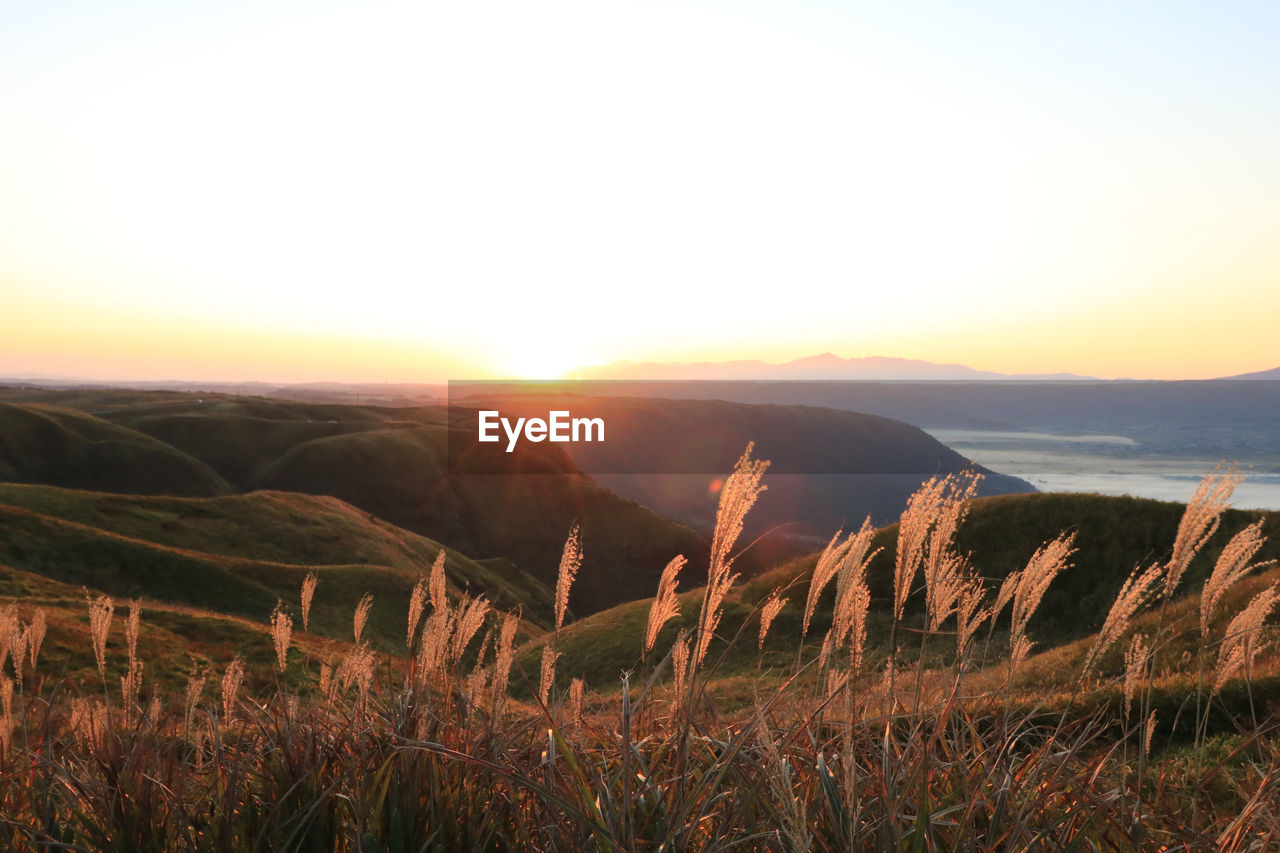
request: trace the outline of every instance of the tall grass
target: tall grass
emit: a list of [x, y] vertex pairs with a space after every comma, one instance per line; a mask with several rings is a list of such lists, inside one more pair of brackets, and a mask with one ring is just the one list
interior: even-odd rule
[[[738, 640], [763, 648], [788, 600], [784, 586], [761, 597], [746, 638], [720, 635], [743, 519], [761, 491], [765, 466], [747, 450], [723, 487], [707, 582], [693, 627], [661, 646], [662, 627], [679, 615], [679, 556], [666, 567], [636, 650], [638, 668], [619, 673], [621, 689], [593, 693], [577, 673], [555, 673], [574, 576], [591, 562], [576, 526], [567, 539], [556, 591], [554, 633], [544, 640], [537, 686], [513, 668], [520, 619], [466, 594], [450, 599], [440, 558], [407, 599], [406, 655], [377, 655], [361, 637], [368, 598], [356, 603], [352, 643], [313, 672], [290, 664], [293, 616], [282, 602], [263, 631], [281, 673], [248, 689], [243, 658], [227, 660], [218, 695], [206, 696], [207, 671], [193, 670], [182, 695], [162, 696], [137, 657], [142, 605], [131, 605], [122, 644], [112, 642], [112, 600], [90, 599], [83, 641], [100, 673], [102, 696], [39, 671], [45, 614], [19, 603], [0, 614], [0, 848], [139, 850], [778, 850], [1275, 849], [1280, 843], [1280, 753], [1266, 700], [1252, 692], [1271, 632], [1274, 586], [1242, 598], [1261, 539], [1256, 525], [1239, 534], [1221, 554], [1198, 606], [1185, 609], [1171, 595], [1218, 516], [1194, 500], [1170, 562], [1132, 573], [1097, 636], [1075, 649], [1046, 651], [1047, 665], [1032, 656], [1036, 609], [1050, 584], [1071, 565], [1072, 535], [1051, 539], [999, 588], [991, 588], [953, 543], [973, 494], [973, 477], [933, 479], [910, 502], [899, 527], [893, 595], [881, 614], [892, 640], [867, 635], [874, 609], [866, 579], [873, 530], [834, 536], [800, 594], [800, 653], [785, 673], [760, 678], [751, 708], [731, 715], [716, 707], [711, 688], [720, 676], [715, 649]], [[814, 655], [802, 642], [833, 579], [830, 625]], [[1056, 666], [1056, 696], [1026, 690], [1024, 672]], [[1194, 634], [1203, 651], [1184, 661], [1161, 658], [1184, 633]], [[1209, 483], [1203, 499], [1223, 507], [1231, 490]], [[125, 673], [119, 700], [106, 690], [108, 671]], [[309, 577], [301, 592], [303, 628], [316, 581]], [[1210, 736], [1210, 717], [1228, 720], [1235, 731]], [[1158, 600], [1160, 621], [1152, 628], [1146, 608]], [[1230, 696], [1244, 689], [1250, 713]]]

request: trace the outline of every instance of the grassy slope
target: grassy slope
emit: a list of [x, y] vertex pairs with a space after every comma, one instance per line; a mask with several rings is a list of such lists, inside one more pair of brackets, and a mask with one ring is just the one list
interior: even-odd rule
[[[119, 595], [140, 595], [265, 621], [278, 598], [290, 603], [296, 617], [298, 588], [306, 572], [315, 570], [321, 579], [312, 612], [312, 629], [336, 637], [349, 637], [352, 608], [365, 591], [374, 594], [370, 634], [393, 647], [403, 638], [409, 590], [434, 560], [439, 544], [382, 522], [335, 499], [269, 492], [209, 499], [154, 498], [71, 491], [50, 487], [0, 485], [0, 520], [6, 535], [0, 539], [0, 560], [16, 568]], [[520, 607], [527, 617], [544, 623], [550, 611], [550, 590], [511, 566], [477, 563], [449, 550], [446, 570], [454, 587], [482, 591], [503, 608]]]
[[[958, 548], [969, 553], [979, 572], [991, 579], [992, 596], [1002, 578], [1023, 565], [1039, 545], [1064, 530], [1076, 530], [1078, 551], [1072, 558], [1073, 566], [1054, 581], [1029, 629], [1040, 650], [1086, 639], [1100, 626], [1121, 584], [1135, 565], [1147, 565], [1168, 558], [1184, 505], [1150, 500], [1075, 494], [1035, 494], [978, 499], [957, 538]], [[754, 672], [759, 662], [755, 608], [774, 588], [787, 588], [788, 603], [772, 624], [763, 662], [790, 670], [798, 651], [803, 607], [817, 554], [787, 563], [737, 586], [729, 596], [718, 635], [726, 640], [743, 631], [732, 649], [722, 642], [712, 645], [711, 660], [726, 654], [724, 675]], [[614, 690], [620, 670], [638, 665], [650, 600], [625, 604], [576, 622], [561, 633], [559, 677], [583, 676], [596, 690]], [[1191, 601], [1230, 536], [1261, 515], [1268, 540], [1257, 560], [1280, 559], [1280, 513], [1228, 511], [1221, 528], [1193, 563], [1180, 591]], [[888, 607], [897, 525], [878, 530], [875, 545], [884, 549], [868, 570], [873, 599], [867, 637], [872, 661], [887, 655]], [[689, 590], [681, 595], [681, 617], [667, 624], [654, 649], [665, 655], [680, 629], [695, 629], [702, 590]], [[823, 595], [814, 617], [806, 647], [814, 652], [830, 623], [834, 584]], [[519, 653], [518, 665], [535, 680], [543, 638], [537, 638]], [[907, 620], [919, 621], [918, 604]], [[1000, 625], [1007, 627], [1007, 610]], [[915, 651], [903, 648], [909, 658]]]
[[[176, 456], [195, 460], [221, 483], [217, 492], [267, 489], [334, 496], [388, 521], [481, 560], [499, 560], [500, 575], [511, 577], [511, 562], [545, 583], [553, 583], [562, 544], [573, 522], [581, 522], [588, 552], [571, 609], [585, 614], [649, 592], [663, 565], [679, 552], [695, 557], [707, 547], [697, 533], [618, 496], [576, 472], [567, 458], [545, 446], [515, 454], [510, 464], [559, 474], [541, 477], [458, 476], [457, 465], [450, 466], [449, 431], [440, 424], [446, 414], [439, 406], [405, 409], [296, 403], [219, 395], [70, 390], [53, 392], [12, 392], [4, 395], [37, 407], [50, 401], [99, 413], [106, 427], [156, 447], [170, 448]], [[104, 491], [153, 492], [179, 489], [137, 489], [107, 481], [88, 484]], [[8, 477], [25, 481], [51, 481], [55, 473], [43, 472], [43, 476]]]
[[[143, 603], [138, 649], [139, 658], [145, 662], [144, 700], [157, 685], [170, 699], [184, 690], [189, 672], [205, 669], [210, 675], [203, 697], [216, 703], [218, 677], [233, 656], [240, 655], [245, 660], [247, 683], [251, 688], [264, 689], [278, 677], [290, 684], [302, 685], [306, 655], [299, 651], [291, 652], [287, 674], [279, 677], [274, 646], [268, 626], [244, 618], [148, 600]], [[90, 638], [88, 613], [84, 590], [0, 563], [0, 611], [13, 604], [24, 624], [32, 619], [37, 608], [45, 610], [49, 628], [40, 653], [38, 670], [47, 683], [55, 682], [91, 694], [101, 687]], [[112, 694], [118, 696], [120, 679], [126, 667], [125, 628], [128, 612], [128, 603], [118, 599], [107, 642], [106, 679]], [[345, 645], [319, 636], [295, 633], [295, 646], [315, 658], [334, 659], [340, 655]]]
[[75, 410], [39, 403], [17, 405], [0, 402], [0, 479], [19, 482], [39, 482], [70, 487], [147, 494], [173, 494], [195, 496], [223, 495], [232, 489], [210, 466], [156, 439]]
[[404, 528], [446, 543], [478, 558], [505, 557], [546, 584], [553, 584], [563, 541], [574, 521], [582, 525], [586, 556], [571, 608], [586, 614], [649, 593], [665, 563], [680, 552], [696, 558], [707, 546], [695, 532], [617, 495], [574, 471], [567, 459], [543, 445], [513, 455], [510, 465], [559, 473], [511, 476], [461, 475], [448, 428], [431, 421], [445, 414], [438, 408], [407, 409], [226, 401], [137, 413], [125, 408], [112, 417], [161, 438], [208, 462], [235, 486], [333, 495]]

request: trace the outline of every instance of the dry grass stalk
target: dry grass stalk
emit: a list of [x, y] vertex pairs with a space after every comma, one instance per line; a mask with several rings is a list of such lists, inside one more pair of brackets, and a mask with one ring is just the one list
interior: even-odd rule
[[850, 660], [852, 671], [856, 672], [861, 664], [866, 633], [866, 617], [870, 601], [869, 591], [865, 579], [868, 566], [879, 550], [868, 553], [874, 533], [868, 518], [858, 533], [851, 538], [837, 578], [836, 598], [831, 625], [824, 640], [820, 655], [820, 666], [825, 666], [829, 657], [836, 654], [846, 641], [850, 644]]
[[1238, 672], [1245, 670], [1247, 675], [1260, 648], [1257, 639], [1271, 611], [1280, 600], [1277, 585], [1273, 584], [1255, 596], [1232, 620], [1228, 627], [1219, 651], [1219, 658], [1215, 673], [1213, 692], [1217, 692]]
[[849, 659], [851, 675], [857, 673], [861, 668], [864, 652], [867, 626], [866, 617], [869, 610], [870, 600], [870, 593], [866, 584], [863, 582], [856, 585], [851, 591], [848, 597], [850, 614], [848, 635], [850, 652]]
[[1165, 581], [1164, 594], [1166, 598], [1171, 596], [1193, 558], [1219, 527], [1221, 515], [1229, 505], [1234, 490], [1243, 478], [1235, 467], [1224, 470], [1220, 464], [1203, 478], [1189, 502], [1180, 521]]
[[929, 631], [939, 632], [947, 619], [955, 613], [958, 605], [971, 579], [972, 569], [967, 560], [954, 552], [948, 552], [926, 562], [926, 611], [929, 616]]
[[645, 653], [651, 651], [662, 628], [669, 620], [679, 615], [679, 602], [676, 590], [678, 583], [678, 574], [687, 562], [685, 556], [681, 555], [672, 559], [663, 570], [659, 581], [658, 592], [651, 606], [647, 624], [644, 649]]
[[305, 632], [309, 630], [309, 615], [318, 581], [318, 577], [315, 572], [309, 572], [304, 578], [301, 587], [300, 595], [301, 611], [301, 615]]
[[585, 699], [585, 683], [583, 679], [575, 677], [571, 682], [569, 692], [569, 698], [570, 720], [581, 720], [583, 715]]
[[710, 559], [710, 573], [722, 573], [727, 571], [730, 561], [730, 552], [741, 533], [745, 516], [766, 487], [760, 485], [760, 480], [770, 464], [767, 460], [754, 460], [750, 458], [754, 447], [750, 442], [721, 489]]
[[1150, 713], [1147, 720], [1143, 744], [1143, 751], [1144, 755], [1149, 755], [1152, 740], [1155, 730], [1157, 711], [1153, 708]]
[[477, 656], [475, 665], [464, 681], [464, 693], [470, 698], [473, 705], [478, 706], [491, 701], [491, 675], [490, 668], [483, 665], [491, 647], [494, 643], [495, 630], [491, 628], [486, 631]]
[[448, 608], [445, 567], [446, 557], [445, 549], [441, 548], [438, 552], [428, 576], [428, 588], [433, 611], [441, 611]]
[[956, 604], [957, 660], [963, 664], [973, 639], [982, 623], [991, 616], [992, 610], [982, 608], [981, 604], [985, 596], [985, 590], [981, 582], [972, 577], [964, 586]]
[[1025, 637], [1020, 637], [1011, 641], [1009, 657], [1009, 673], [1008, 677], [1011, 683], [1013, 677], [1013, 673], [1017, 668], [1027, 657], [1032, 647], [1031, 641]]
[[814, 842], [804, 800], [796, 796], [793, 777], [794, 773], [789, 761], [782, 755], [765, 718], [762, 714], [759, 718], [758, 743], [764, 756], [767, 769], [765, 774], [773, 802], [777, 804], [781, 813], [781, 827], [775, 830], [775, 836], [780, 845], [786, 849], [804, 851], [813, 850]]
[[361, 644], [351, 648], [340, 662], [336, 675], [336, 680], [340, 681], [344, 691], [353, 683], [357, 685], [359, 706], [362, 710], [367, 702], [368, 691], [373, 679], [375, 660], [375, 652], [366, 644]]
[[722, 487], [713, 537], [708, 575], [691, 669], [695, 670], [702, 665], [709, 645], [721, 618], [723, 602], [738, 575], [731, 572], [732, 560], [730, 554], [742, 530], [745, 516], [765, 487], [760, 485], [760, 480], [769, 464], [768, 460], [751, 460], [753, 444], [749, 443]]
[[320, 670], [319, 681], [319, 687], [320, 691], [328, 700], [332, 700], [334, 693], [334, 688], [335, 682], [333, 678], [333, 667], [327, 662], [322, 662]]
[[430, 677], [443, 672], [450, 657], [454, 632], [454, 616], [447, 603], [443, 609], [434, 611], [428, 618], [424, 628], [416, 659], [416, 671], [420, 684], [425, 684]]
[[674, 696], [678, 704], [681, 700], [687, 687], [691, 668], [690, 649], [687, 637], [683, 637], [673, 646], [672, 653], [673, 681]]
[[420, 578], [415, 585], [410, 595], [406, 639], [406, 647], [412, 650], [418, 625], [424, 612], [428, 594], [427, 583], [426, 579]]
[[140, 631], [140, 625], [141, 605], [139, 600], [135, 599], [130, 602], [128, 618], [126, 624], [126, 637], [128, 652], [128, 658], [130, 662], [137, 658], [137, 643]]
[[96, 660], [100, 675], [105, 678], [105, 648], [114, 609], [111, 597], [102, 594], [95, 600], [91, 600], [89, 604], [89, 611], [92, 642]]
[[928, 538], [928, 534], [944, 495], [946, 481], [935, 476], [923, 484], [920, 489], [911, 495], [899, 521], [894, 577], [894, 617], [901, 619], [917, 571], [923, 557]]
[[6, 676], [0, 676], [0, 757], [8, 756], [11, 735], [14, 728], [14, 721], [12, 717], [12, 700], [14, 688], [13, 681]]
[[291, 640], [292, 626], [291, 617], [284, 611], [282, 603], [279, 600], [271, 617], [272, 633], [280, 671], [285, 673], [287, 662], [287, 655]]
[[505, 613], [499, 634], [491, 689], [494, 703], [494, 717], [498, 716], [507, 697], [510, 672], [514, 660], [515, 642], [519, 619], [514, 613]]
[[1007, 605], [1011, 603], [1021, 578], [1021, 570], [1017, 570], [1007, 575], [1001, 585], [991, 609], [991, 618], [993, 622], [997, 619]]
[[353, 615], [353, 626], [354, 642], [359, 644], [365, 627], [373, 600], [373, 596], [367, 592], [362, 597], [358, 603]]
[[121, 683], [122, 703], [126, 721], [132, 723], [136, 718], [142, 678], [143, 663], [135, 658], [129, 661], [126, 674], [121, 677]]
[[713, 637], [721, 619], [723, 603], [738, 575], [725, 572], [716, 578], [716, 583], [708, 583], [704, 593], [704, 601], [700, 621], [696, 647], [693, 658], [694, 669], [701, 666]]
[[1207, 638], [1213, 611], [1231, 587], [1253, 570], [1262, 566], [1250, 563], [1266, 541], [1261, 532], [1263, 521], [1259, 520], [1238, 532], [1224, 548], [1203, 588], [1200, 605], [1200, 626], [1202, 638]]
[[106, 724], [106, 709], [98, 699], [90, 697], [79, 697], [71, 699], [71, 714], [70, 725], [75, 739], [80, 749], [91, 754], [96, 753], [104, 741]]
[[1125, 664], [1124, 694], [1125, 704], [1125, 714], [1126, 720], [1131, 712], [1132, 702], [1145, 679], [1152, 651], [1146, 634], [1135, 634], [1131, 639], [1129, 647], [1126, 651], [1124, 660]]
[[229, 664], [221, 682], [221, 688], [224, 718], [228, 723], [232, 721], [238, 697], [238, 693], [244, 677], [244, 667], [243, 662], [239, 655], [236, 655]]
[[1000, 598], [1011, 599], [1013, 604], [1011, 619], [1011, 647], [1020, 650], [1015, 663], [1023, 659], [1032, 646], [1026, 634], [1030, 620], [1042, 601], [1044, 595], [1054, 579], [1071, 564], [1067, 560], [1075, 551], [1074, 545], [1075, 533], [1061, 535], [1037, 549], [1024, 568], [1011, 574], [1002, 587], [992, 614], [997, 613], [1004, 605]]
[[811, 619], [821, 595], [828, 583], [837, 575], [852, 544], [855, 534], [850, 534], [843, 542], [839, 542], [842, 531], [837, 531], [817, 560], [810, 582], [802, 622], [802, 637], [807, 635]]
[[567, 609], [570, 589], [580, 567], [582, 559], [582, 552], [580, 528], [576, 522], [572, 527], [565, 543], [558, 570], [555, 594], [555, 627], [558, 631], [563, 625]]
[[19, 618], [16, 609], [16, 605], [11, 604], [0, 612], [0, 670], [4, 665], [10, 652], [15, 632], [17, 631]]
[[[490, 697], [490, 668], [477, 664], [465, 678], [463, 684], [463, 692], [470, 700], [473, 705], [479, 706], [485, 703]], [[487, 637], [485, 645], [489, 644]]]
[[788, 599], [780, 595], [780, 589], [775, 589], [768, 597], [761, 608], [758, 647], [762, 650], [766, 636], [773, 621], [785, 605]]
[[190, 732], [194, 713], [205, 686], [207, 676], [205, 672], [193, 670], [189, 676], [184, 699], [184, 732]]
[[[32, 620], [26, 631], [27, 641], [27, 649], [33, 673], [36, 669], [39, 655], [47, 630], [47, 618], [45, 609], [41, 608], [36, 610]], [[0, 659], [0, 667], [4, 660]]]
[[465, 650], [474, 636], [483, 625], [490, 609], [490, 603], [483, 598], [471, 599], [465, 597], [463, 603], [459, 607], [459, 613], [452, 642], [450, 661], [455, 665], [460, 662]]
[[1163, 568], [1157, 564], [1140, 573], [1135, 570], [1122, 586], [1098, 634], [1087, 658], [1081, 677], [1085, 678], [1102, 655], [1124, 635], [1137, 611], [1146, 603], [1163, 574]]
[[947, 477], [950, 487], [937, 509], [937, 514], [929, 530], [922, 568], [925, 580], [927, 612], [931, 614], [931, 630], [937, 631], [949, 616], [953, 614], [971, 572], [968, 562], [954, 551], [954, 538], [969, 509], [971, 499], [975, 496], [980, 476], [968, 471]]
[[927, 585], [926, 594], [941, 580], [949, 545], [955, 532], [967, 511], [968, 499], [976, 493], [978, 476], [970, 472], [963, 472], [942, 478], [934, 476], [910, 497], [899, 522], [894, 578], [894, 617], [901, 619], [917, 573], [925, 566], [927, 582], [932, 577], [934, 582]]
[[25, 664], [28, 641], [29, 629], [23, 629], [20, 622], [15, 624], [12, 634], [11, 642], [13, 667], [16, 681], [21, 684], [23, 669]]
[[544, 705], [548, 703], [555, 676], [555, 664], [560, 654], [555, 648], [553, 642], [549, 642], [543, 646], [541, 654], [539, 696], [541, 701]]

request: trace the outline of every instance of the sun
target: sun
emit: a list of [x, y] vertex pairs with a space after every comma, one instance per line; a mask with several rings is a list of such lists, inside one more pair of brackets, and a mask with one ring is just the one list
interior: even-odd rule
[[502, 354], [501, 358], [495, 360], [495, 372], [502, 378], [526, 380], [562, 379], [573, 378], [573, 374], [583, 363], [582, 355], [573, 345], [573, 341], [538, 340], [520, 346]]

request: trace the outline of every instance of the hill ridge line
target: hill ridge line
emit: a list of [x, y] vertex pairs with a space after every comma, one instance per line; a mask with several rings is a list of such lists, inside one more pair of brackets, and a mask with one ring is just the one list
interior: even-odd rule
[[[410, 570], [385, 564], [360, 562], [323, 564], [291, 563], [247, 557], [237, 557], [177, 547], [129, 536], [94, 526], [49, 515], [6, 503], [0, 503], [0, 511], [9, 511], [22, 516], [36, 518], [54, 525], [98, 534], [114, 540], [131, 543], [159, 551], [204, 559], [224, 565], [229, 563], [250, 564], [291, 569], [333, 569], [355, 567], [364, 567], [382, 569], [399, 574], [412, 575]], [[446, 549], [444, 544], [435, 543]]]

